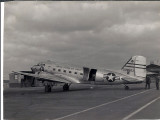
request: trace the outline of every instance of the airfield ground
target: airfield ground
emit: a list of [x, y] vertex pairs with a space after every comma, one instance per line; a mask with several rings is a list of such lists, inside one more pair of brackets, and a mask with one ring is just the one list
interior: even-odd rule
[[130, 85], [130, 90], [125, 91], [123, 85], [111, 86], [105, 86], [83, 85], [71, 85], [70, 91], [66, 92], [62, 92], [62, 87], [54, 87], [51, 93], [44, 93], [44, 87], [24, 88], [9, 88], [4, 91], [4, 119], [21, 120], [115, 120], [138, 119], [160, 119], [160, 89], [159, 91], [155, 89], [155, 84], [153, 83], [150, 90], [144, 90], [144, 84]]

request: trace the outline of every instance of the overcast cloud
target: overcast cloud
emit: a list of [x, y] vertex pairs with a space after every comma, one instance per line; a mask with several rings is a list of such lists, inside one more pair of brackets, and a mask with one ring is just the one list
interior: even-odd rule
[[160, 2], [133, 2], [117, 2], [113, 1], [103, 2], [95, 2], [97, 1], [87, 2], [82, 1], [76, 2], [35, 2], [6, 2], [5, 5], [4, 32], [4, 79], [8, 79], [8, 74], [12, 71], [29, 70], [31, 66], [41, 61], [50, 60], [62, 63], [65, 63], [82, 66], [86, 65], [114, 69], [120, 69], [127, 60], [133, 55], [142, 55], [147, 56], [148, 64], [150, 60], [160, 59]]

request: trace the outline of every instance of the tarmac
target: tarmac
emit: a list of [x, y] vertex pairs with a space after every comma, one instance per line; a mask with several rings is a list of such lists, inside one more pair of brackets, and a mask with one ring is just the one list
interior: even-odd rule
[[9, 88], [4, 91], [4, 119], [19, 120], [113, 120], [146, 119], [160, 119], [160, 90], [155, 90], [155, 84], [153, 83], [150, 89], [145, 90], [144, 88], [145, 84], [129, 85], [130, 89], [125, 91], [123, 85], [115, 85], [109, 86], [101, 85], [95, 86], [97, 85], [71, 85], [70, 91], [64, 92], [62, 90], [62, 86], [57, 86], [53, 88], [51, 93], [44, 93], [44, 87], [20, 88]]

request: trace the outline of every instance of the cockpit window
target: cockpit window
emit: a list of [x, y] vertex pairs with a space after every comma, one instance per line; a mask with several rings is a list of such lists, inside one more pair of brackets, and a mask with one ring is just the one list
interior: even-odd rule
[[35, 66], [45, 66], [45, 64], [39, 63]]
[[80, 75], [83, 75], [83, 73], [80, 73]]

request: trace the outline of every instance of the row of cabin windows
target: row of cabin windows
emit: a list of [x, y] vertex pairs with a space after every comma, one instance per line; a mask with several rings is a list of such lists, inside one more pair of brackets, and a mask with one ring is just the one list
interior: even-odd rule
[[[54, 71], [57, 69], [53, 68], [53, 72]], [[58, 69], [59, 72], [61, 72], [61, 69]], [[64, 70], [62, 71], [66, 73], [66, 70]], [[69, 73], [72, 73], [72, 71], [69, 71]], [[77, 72], [74, 72], [74, 74], [77, 74]], [[83, 75], [83, 73], [80, 73], [80, 75]]]

